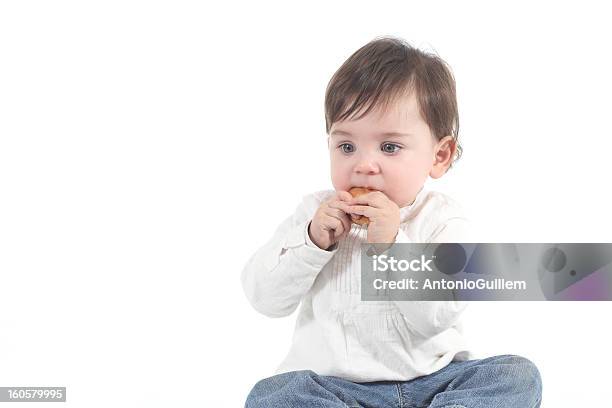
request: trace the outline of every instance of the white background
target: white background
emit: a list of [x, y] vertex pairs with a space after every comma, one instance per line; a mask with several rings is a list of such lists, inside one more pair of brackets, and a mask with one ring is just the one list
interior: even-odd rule
[[[295, 316], [271, 320], [250, 308], [238, 280], [244, 264], [309, 192], [331, 188], [323, 112], [324, 90], [333, 73], [351, 53], [378, 35], [397, 35], [425, 50], [434, 51], [449, 63], [457, 80], [464, 157], [446, 177], [429, 185], [460, 200], [476, 220], [482, 242], [609, 242], [612, 228], [609, 193], [611, 61], [609, 56], [610, 14], [596, 3], [492, 2], [339, 2], [313, 3], [141, 1], [65, 2], [4, 1], [0, 11], [0, 386], [67, 386], [69, 407], [145, 406], [240, 407], [255, 382], [271, 374], [289, 349]], [[466, 331], [477, 355], [520, 354], [538, 364], [544, 381], [543, 407], [606, 406], [610, 359], [608, 326], [612, 302], [473, 303], [465, 313]]]

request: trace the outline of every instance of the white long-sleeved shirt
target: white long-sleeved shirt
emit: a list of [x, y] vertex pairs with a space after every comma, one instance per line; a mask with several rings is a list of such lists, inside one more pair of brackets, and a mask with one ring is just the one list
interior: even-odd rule
[[[288, 316], [301, 304], [290, 351], [275, 373], [309, 369], [320, 375], [332, 375], [356, 382], [380, 381], [384, 380], [405, 381], [437, 371], [453, 360], [465, 360], [473, 358], [463, 335], [460, 317], [468, 302], [457, 301], [360, 301], [360, 244], [367, 242], [367, 227], [353, 224], [349, 234], [328, 250], [320, 249], [309, 239], [308, 226], [320, 205], [335, 194], [335, 190], [323, 190], [304, 196], [296, 211], [279, 226], [271, 239], [250, 258], [241, 274], [242, 285], [249, 302], [258, 311], [270, 317]], [[468, 242], [468, 221], [459, 205], [445, 194], [429, 190], [423, 187], [411, 205], [400, 208], [400, 226], [395, 242], [433, 243], [438, 242]]]

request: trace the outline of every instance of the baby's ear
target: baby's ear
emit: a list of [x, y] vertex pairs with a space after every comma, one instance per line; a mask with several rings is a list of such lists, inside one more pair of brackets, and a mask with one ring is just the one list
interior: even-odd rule
[[442, 177], [446, 172], [452, 163], [457, 147], [456, 140], [451, 136], [444, 136], [434, 147], [434, 155], [433, 164], [430, 172], [430, 176], [435, 179]]

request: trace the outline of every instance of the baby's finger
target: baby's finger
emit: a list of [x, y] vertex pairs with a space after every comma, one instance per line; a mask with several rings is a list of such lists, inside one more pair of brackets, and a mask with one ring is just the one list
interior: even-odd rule
[[348, 209], [350, 206], [351, 205], [347, 203], [342, 201], [336, 201], [332, 203], [330, 203], [330, 208], [333, 204], [333, 208], [337, 208], [344, 212], [346, 214], [350, 214], [348, 210]]
[[337, 191], [336, 195], [339, 200], [346, 201], [346, 202], [350, 201], [353, 197], [348, 191], [344, 191], [340, 190], [341, 191]]
[[334, 208], [338, 208], [348, 215], [351, 215], [351, 210], [350, 212], [351, 205], [352, 204], [341, 201], [337, 201], [333, 203], [334, 207]]
[[374, 218], [377, 213], [378, 213], [379, 209], [373, 207], [367, 206], [353, 205], [349, 205], [351, 206], [346, 206], [346, 212], [352, 214], [356, 214], [365, 216], [371, 219]]
[[362, 204], [377, 208], [384, 208], [387, 200], [388, 200], [384, 194], [378, 191], [376, 191], [354, 197], [350, 200], [350, 204], [354, 205], [355, 204]]
[[352, 223], [348, 215], [343, 211], [341, 211], [341, 214], [340, 219], [342, 222], [344, 227], [345, 233], [346, 234], [348, 234], [351, 229], [352, 225]]
[[337, 239], [341, 238], [344, 235], [345, 229], [341, 222], [338, 228], [336, 228], [334, 234], [334, 238]]
[[337, 219], [341, 222], [343, 228], [343, 232], [347, 232], [347, 234], [351, 227], [351, 223], [348, 217], [345, 212], [340, 209], [334, 208], [328, 208], [327, 213], [329, 215]]
[[340, 204], [333, 204], [336, 206], [329, 205], [325, 210], [325, 214], [326, 214], [335, 218], [341, 219], [344, 214], [344, 216], [346, 215], [342, 208], [340, 208]]
[[327, 204], [328, 208], [332, 208], [337, 209], [343, 212], [347, 205], [349, 204], [345, 202], [340, 200], [333, 200], [335, 201], [331, 201]]
[[332, 216], [328, 216], [326, 221], [326, 225], [328, 226], [330, 230], [333, 230], [334, 238], [338, 238], [344, 231], [344, 228], [342, 223], [339, 219]]
[[[348, 209], [349, 205], [342, 201], [336, 201], [329, 204], [330, 208], [338, 209], [340, 212], [339, 216], [346, 224], [345, 229], [346, 227], [347, 232], [350, 231], [351, 226], [352, 222], [350, 216], [351, 215]], [[355, 219], [361, 218], [361, 215], [356, 215]]]

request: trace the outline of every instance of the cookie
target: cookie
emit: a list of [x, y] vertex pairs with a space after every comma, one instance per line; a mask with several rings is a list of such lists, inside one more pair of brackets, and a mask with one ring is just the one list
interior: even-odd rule
[[[356, 224], [361, 225], [368, 225], [370, 221], [368, 217], [356, 214], [350, 214], [351, 221]], [[360, 187], [353, 187], [348, 191], [353, 197], [357, 197], [364, 194], [371, 192], [376, 190]]]

